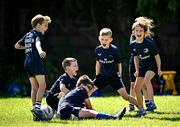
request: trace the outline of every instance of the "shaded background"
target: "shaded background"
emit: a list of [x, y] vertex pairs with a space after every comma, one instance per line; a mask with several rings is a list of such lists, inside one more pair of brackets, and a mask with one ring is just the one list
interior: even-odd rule
[[79, 75], [86, 73], [92, 78], [94, 78], [95, 70], [95, 63], [94, 50], [97, 45], [99, 45], [97, 38], [99, 30], [104, 27], [108, 27], [112, 29], [114, 38], [113, 43], [120, 48], [123, 58], [123, 79], [128, 89], [129, 89], [128, 67], [129, 55], [129, 39], [131, 32], [131, 26], [135, 18], [139, 16], [145, 16], [153, 18], [156, 27], [154, 29], [156, 42], [159, 49], [162, 61], [162, 70], [174, 70], [178, 72], [175, 78], [176, 86], [179, 92], [180, 82], [179, 76], [180, 70], [180, 54], [178, 53], [180, 48], [180, 1], [176, 0], [50, 0], [33, 0], [24, 2], [16, 1], [16, 6], [13, 5], [11, 0], [0, 0], [0, 75], [0, 96], [11, 94], [10, 87], [14, 84], [20, 88], [19, 94], [24, 96], [29, 95], [30, 90], [30, 86], [23, 67], [24, 55], [24, 51], [16, 50], [14, 49], [14, 45], [24, 34], [32, 29], [30, 22], [32, 18], [37, 14], [48, 15], [52, 18], [52, 22], [48, 30], [45, 35], [46, 40], [46, 44], [44, 48], [47, 53], [47, 57], [45, 63], [47, 74], [46, 81], [47, 79], [47, 89], [48, 89], [63, 71], [61, 65], [61, 61], [66, 57], [70, 56], [78, 59], [80, 70]]

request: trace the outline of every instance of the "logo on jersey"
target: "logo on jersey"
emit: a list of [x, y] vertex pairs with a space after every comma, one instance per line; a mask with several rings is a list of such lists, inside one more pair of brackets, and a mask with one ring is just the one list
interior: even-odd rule
[[144, 56], [143, 57], [140, 53], [139, 57], [141, 60], [146, 59], [150, 57], [150, 55]]
[[96, 54], [100, 57], [101, 55], [101, 53]]
[[145, 53], [148, 53], [150, 51], [148, 50], [150, 49], [147, 48], [143, 49], [144, 54]]
[[70, 84], [66, 85], [69, 87], [72, 85]]
[[99, 62], [106, 64], [113, 63], [114, 62], [114, 58], [113, 60], [107, 60], [107, 58], [104, 58], [104, 60], [99, 59]]

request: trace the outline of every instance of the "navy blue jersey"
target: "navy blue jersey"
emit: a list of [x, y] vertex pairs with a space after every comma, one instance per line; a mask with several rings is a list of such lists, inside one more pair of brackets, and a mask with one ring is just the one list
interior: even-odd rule
[[50, 92], [56, 94], [54, 93], [59, 93], [60, 91], [60, 84], [64, 84], [67, 89], [70, 90], [74, 89], [76, 86], [76, 82], [78, 81], [74, 78], [70, 78], [68, 74], [66, 73], [65, 73], [62, 75], [55, 81], [50, 90]]
[[[135, 44], [135, 36], [131, 35], [130, 40], [130, 48], [131, 50], [129, 51], [132, 51], [133, 45], [134, 42]], [[134, 62], [133, 52], [130, 53], [130, 58], [129, 63], [131, 64], [135, 63]]]
[[[130, 38], [130, 46], [131, 52], [133, 48], [133, 44], [137, 41], [134, 39], [136, 39], [134, 35], [131, 35]], [[129, 63], [132, 64], [134, 64], [134, 56], [132, 51], [130, 55], [130, 59]], [[149, 37], [145, 37], [145, 40], [149, 40], [150, 42], [154, 43], [153, 38], [152, 38], [148, 36]], [[135, 65], [133, 65], [133, 66], [134, 66]]]
[[81, 107], [83, 108], [85, 106], [84, 103], [85, 99], [89, 98], [88, 94], [86, 89], [81, 87], [76, 87], [76, 88], [72, 90], [67, 94], [65, 95], [64, 99], [63, 99], [61, 104], [60, 105], [61, 108], [64, 107], [68, 106]]
[[38, 32], [34, 29], [31, 30], [31, 31], [26, 34], [23, 38], [18, 41], [19, 44], [23, 46], [25, 46], [25, 55], [24, 66], [25, 70], [27, 73], [29, 77], [41, 74], [45, 75], [45, 71], [43, 62], [39, 55], [39, 54], [36, 47], [36, 42], [39, 41], [40, 41], [42, 46], [43, 41], [43, 34], [40, 32]]
[[112, 44], [111, 43], [108, 49], [104, 49], [100, 44], [98, 47], [97, 46], [95, 50], [96, 60], [99, 61], [100, 65], [100, 74], [107, 75], [105, 76], [110, 76], [117, 75], [118, 69], [118, 64], [122, 63], [121, 62], [121, 57], [119, 49], [114, 45]]
[[35, 62], [40, 61], [41, 63], [41, 59], [35, 45], [36, 45], [36, 40], [40, 40], [41, 44], [43, 43], [43, 34], [40, 32], [38, 32], [34, 29], [32, 30], [26, 34], [23, 38], [18, 41], [19, 44], [25, 46], [25, 60], [29, 59], [27, 60], [32, 61], [37, 61]]
[[158, 54], [158, 51], [152, 40], [144, 38], [143, 42], [141, 43], [133, 43], [133, 46], [132, 51], [134, 56], [138, 56], [139, 60], [139, 64], [142, 65], [147, 64], [145, 65], [149, 64], [153, 64], [156, 63], [154, 56]]

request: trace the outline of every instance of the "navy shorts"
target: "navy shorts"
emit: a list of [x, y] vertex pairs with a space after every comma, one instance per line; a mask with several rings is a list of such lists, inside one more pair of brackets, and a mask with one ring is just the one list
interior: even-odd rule
[[95, 80], [94, 81], [94, 85], [100, 90], [109, 85], [116, 90], [118, 90], [123, 87], [124, 87], [124, 85], [122, 81], [123, 80], [119, 80], [121, 79], [116, 75], [111, 77], [103, 75], [104, 74], [101, 74], [97, 75]]
[[129, 66], [129, 74], [130, 82], [135, 82], [136, 78], [134, 75], [135, 71], [135, 67], [134, 63], [130, 63]]
[[150, 63], [148, 64], [140, 65], [139, 70], [139, 77], [145, 77], [146, 72], [149, 71], [153, 71], [156, 75], [157, 71], [157, 67], [156, 63]]
[[81, 109], [81, 107], [65, 106], [61, 108], [60, 109], [60, 119], [65, 120], [69, 120], [71, 118], [71, 114], [72, 114], [77, 117], [79, 117], [79, 112]]
[[54, 96], [54, 94], [50, 93], [49, 92], [46, 98], [46, 102], [52, 109], [57, 111], [59, 100], [60, 99], [56, 97], [58, 96]]
[[45, 75], [45, 71], [43, 63], [41, 62], [30, 61], [26, 60], [24, 63], [24, 67], [26, 72], [29, 78], [30, 77], [34, 77], [36, 75]]

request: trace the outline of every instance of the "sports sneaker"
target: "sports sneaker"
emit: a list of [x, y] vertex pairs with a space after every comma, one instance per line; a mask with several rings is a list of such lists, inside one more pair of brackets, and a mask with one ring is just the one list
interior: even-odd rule
[[157, 108], [155, 104], [153, 103], [151, 103], [147, 105], [146, 111], [149, 111], [147, 112], [152, 111], [153, 111]]
[[125, 107], [122, 109], [116, 114], [113, 116], [117, 119], [123, 119], [121, 118], [125, 115], [126, 111], [126, 107]]
[[33, 116], [33, 121], [39, 121], [41, 120], [37, 118], [33, 111], [33, 109], [30, 110]]
[[43, 114], [41, 110], [39, 109], [34, 108], [32, 109], [31, 110], [31, 111], [33, 115], [33, 120], [36, 121], [41, 121], [43, 116]]
[[136, 115], [134, 116], [136, 117], [140, 117], [146, 115], [146, 110], [142, 109], [140, 110], [138, 110]]
[[134, 105], [130, 104], [129, 103], [128, 111], [130, 112], [135, 110], [135, 109]]
[[72, 114], [71, 115], [71, 119], [74, 120], [79, 120], [79, 118]]
[[40, 119], [33, 115], [33, 121], [40, 121]]

